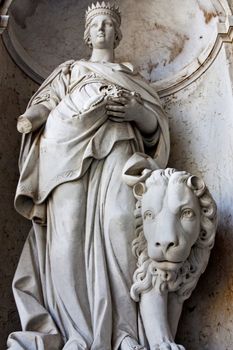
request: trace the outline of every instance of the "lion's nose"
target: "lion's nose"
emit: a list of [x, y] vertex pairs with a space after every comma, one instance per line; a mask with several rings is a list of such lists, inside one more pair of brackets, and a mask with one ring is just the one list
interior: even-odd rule
[[162, 249], [162, 251], [166, 252], [173, 247], [177, 246], [177, 242], [175, 241], [159, 241], [155, 243], [155, 246], [161, 249]]

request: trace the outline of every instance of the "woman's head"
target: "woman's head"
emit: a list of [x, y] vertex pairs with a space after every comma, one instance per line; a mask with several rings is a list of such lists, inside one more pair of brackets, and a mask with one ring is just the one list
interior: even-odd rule
[[86, 13], [86, 19], [84, 36], [84, 40], [87, 45], [91, 48], [95, 47], [100, 48], [110, 48], [115, 49], [119, 44], [122, 38], [122, 34], [120, 29], [121, 19], [119, 9], [114, 6], [116, 5], [111, 6], [108, 2], [107, 6], [103, 1], [100, 6], [98, 1], [96, 5], [92, 4], [88, 9]]

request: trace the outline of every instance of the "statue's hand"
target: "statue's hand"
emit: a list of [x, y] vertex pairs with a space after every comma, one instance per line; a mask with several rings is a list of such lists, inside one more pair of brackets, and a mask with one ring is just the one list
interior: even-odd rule
[[178, 345], [173, 342], [167, 341], [165, 341], [158, 345], [153, 348], [153, 350], [185, 350], [185, 349], [182, 345]]
[[118, 97], [110, 97], [108, 98], [108, 102], [106, 105], [107, 114], [109, 115], [109, 119], [118, 122], [133, 121], [137, 123], [140, 119], [142, 114], [143, 106], [142, 99], [141, 101], [141, 96], [139, 94], [126, 91], [123, 91], [119, 92]]

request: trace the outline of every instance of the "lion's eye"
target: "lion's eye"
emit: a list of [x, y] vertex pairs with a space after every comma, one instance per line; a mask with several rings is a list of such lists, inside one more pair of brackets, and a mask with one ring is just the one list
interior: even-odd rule
[[152, 220], [154, 217], [153, 213], [151, 212], [153, 211], [147, 210], [144, 214], [144, 216], [143, 216], [145, 220]]
[[187, 219], [191, 219], [191, 218], [195, 217], [195, 214], [193, 210], [189, 208], [185, 208], [187, 209], [182, 210], [181, 214], [181, 218]]

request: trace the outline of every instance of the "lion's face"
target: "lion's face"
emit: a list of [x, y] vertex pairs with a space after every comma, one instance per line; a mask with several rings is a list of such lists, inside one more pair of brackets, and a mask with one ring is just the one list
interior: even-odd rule
[[132, 243], [132, 250], [138, 265], [133, 278], [134, 282], [131, 288], [131, 296], [133, 300], [138, 301], [142, 292], [149, 291], [152, 287], [159, 288], [161, 293], [169, 291], [176, 292], [181, 303], [187, 299], [195, 287], [200, 276], [205, 270], [211, 250], [214, 244], [217, 222], [217, 210], [216, 205], [203, 180], [184, 171], [180, 171], [170, 168], [147, 172], [147, 179], [143, 182], [137, 182], [133, 188], [134, 195], [137, 200], [135, 211], [136, 227], [136, 237]]
[[155, 183], [149, 186], [149, 187], [142, 197], [141, 206], [144, 235], [147, 242], [148, 256], [155, 261], [159, 269], [166, 270], [175, 270], [179, 269], [189, 256], [192, 247], [199, 237], [200, 231], [200, 223], [201, 219], [200, 206], [198, 199], [191, 189], [187, 187], [187, 184], [173, 181], [166, 183]]

